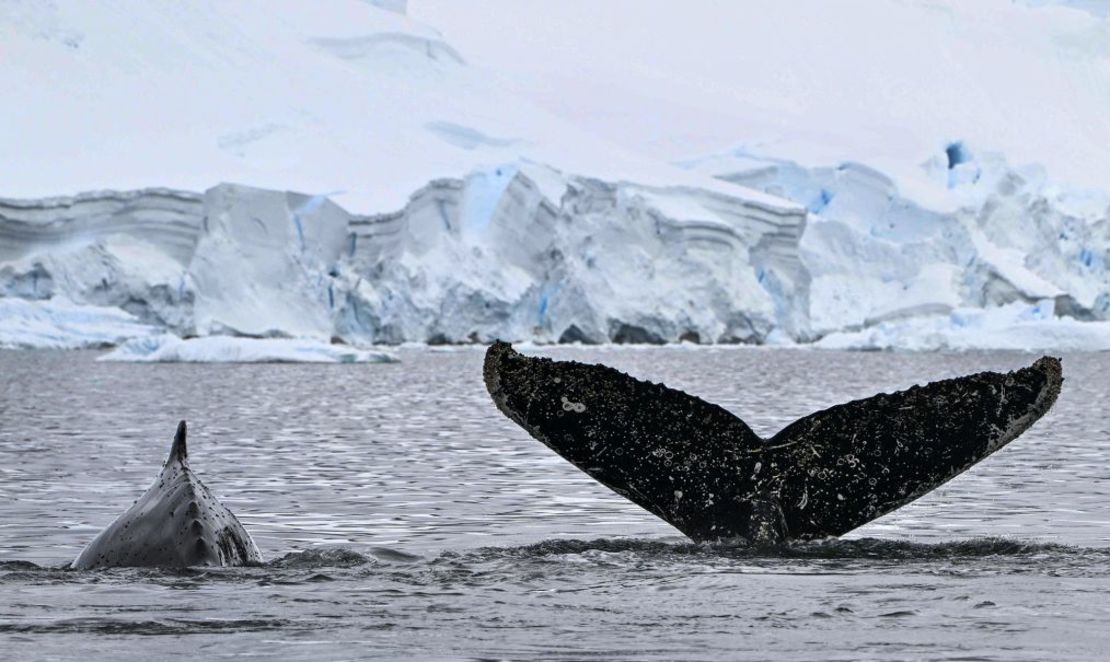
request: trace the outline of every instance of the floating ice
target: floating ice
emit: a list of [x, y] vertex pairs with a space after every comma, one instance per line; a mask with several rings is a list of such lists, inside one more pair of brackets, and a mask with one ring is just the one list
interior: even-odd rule
[[962, 308], [945, 315], [931, 315], [885, 322], [859, 331], [833, 333], [816, 342], [816, 347], [828, 349], [878, 350], [901, 349], [919, 351], [991, 349], [1073, 351], [1091, 350], [1102, 351], [1110, 350], [1110, 321], [1081, 322], [1069, 317], [1054, 316], [1054, 301], [1046, 300], [1033, 305], [1018, 303], [987, 309]]
[[139, 362], [238, 363], [384, 363], [397, 361], [393, 354], [380, 350], [367, 350], [323, 343], [312, 339], [249, 338], [218, 336], [184, 339], [168, 334], [133, 339], [98, 359], [102, 361]]

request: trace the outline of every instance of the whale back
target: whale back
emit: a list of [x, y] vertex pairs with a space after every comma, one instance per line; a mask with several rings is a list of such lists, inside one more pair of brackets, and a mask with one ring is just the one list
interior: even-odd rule
[[208, 489], [188, 466], [186, 443], [186, 425], [183, 420], [179, 425], [170, 453], [158, 477], [147, 491], [125, 512], [98, 535], [71, 564], [76, 569], [155, 566], [169, 567], [241, 565], [260, 562], [261, 556], [254, 542], [237, 518]]

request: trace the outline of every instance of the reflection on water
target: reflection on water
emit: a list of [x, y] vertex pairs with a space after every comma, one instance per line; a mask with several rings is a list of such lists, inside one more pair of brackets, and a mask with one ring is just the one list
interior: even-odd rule
[[[0, 353], [0, 648], [15, 657], [115, 657], [135, 648], [157, 655], [252, 655], [310, 659], [344, 657], [439, 659], [479, 658], [714, 659], [988, 659], [1101, 658], [1110, 611], [1105, 595], [1110, 586], [1110, 437], [1100, 405], [1110, 392], [1110, 354], [1064, 356], [1066, 387], [1055, 409], [1022, 438], [947, 486], [843, 539], [758, 550], [690, 544], [670, 527], [614, 495], [552, 454], [496, 411], [481, 384], [479, 349], [404, 351], [401, 364], [330, 366], [264, 365], [225, 366], [96, 364], [92, 353]], [[543, 354], [608, 364], [704, 397], [740, 415], [759, 433], [770, 434], [801, 415], [845, 400], [982, 369], [1012, 369], [1035, 358], [1019, 354], [903, 355], [719, 348], [605, 349], [557, 348]], [[148, 487], [169, 447], [176, 420], [189, 419], [191, 463], [209, 486], [245, 522], [268, 561], [263, 567], [174, 571], [123, 569], [79, 573], [59, 568]]]

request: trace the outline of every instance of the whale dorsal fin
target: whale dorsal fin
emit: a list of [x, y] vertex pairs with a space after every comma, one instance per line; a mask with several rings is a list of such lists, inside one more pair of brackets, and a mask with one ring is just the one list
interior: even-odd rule
[[187, 426], [182, 420], [177, 428], [169, 455], [160, 472], [145, 493], [92, 540], [71, 564], [72, 568], [82, 570], [107, 567], [141, 567], [238, 566], [261, 562], [259, 550], [239, 520], [203, 483], [188, 467], [186, 446]]
[[187, 427], [186, 421], [182, 420], [178, 424], [169, 455], [166, 462], [168, 464], [176, 461], [183, 464], [187, 464], [187, 449], [186, 445]]

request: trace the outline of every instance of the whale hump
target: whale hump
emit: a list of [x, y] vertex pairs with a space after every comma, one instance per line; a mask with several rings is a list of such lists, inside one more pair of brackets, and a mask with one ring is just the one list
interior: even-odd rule
[[484, 372], [485, 385], [498, 408], [530, 434], [601, 483], [668, 522], [696, 541], [743, 539], [760, 543], [841, 535], [932, 490], [1011, 441], [1047, 412], [1057, 397], [1062, 381], [1060, 361], [1046, 356], [1029, 367], [1006, 374], [986, 372], [838, 405], [798, 420], [768, 440], [760, 438], [742, 420], [718, 406], [664, 385], [639, 380], [606, 366], [522, 356], [506, 343], [496, 342], [486, 353]]
[[160, 473], [151, 486], [131, 507], [108, 526], [81, 552], [71, 565], [75, 569], [151, 566], [170, 567], [243, 565], [261, 562], [261, 556], [253, 540], [233, 513], [217, 499], [188, 466], [186, 446], [187, 423], [180, 421], [169, 455]]

